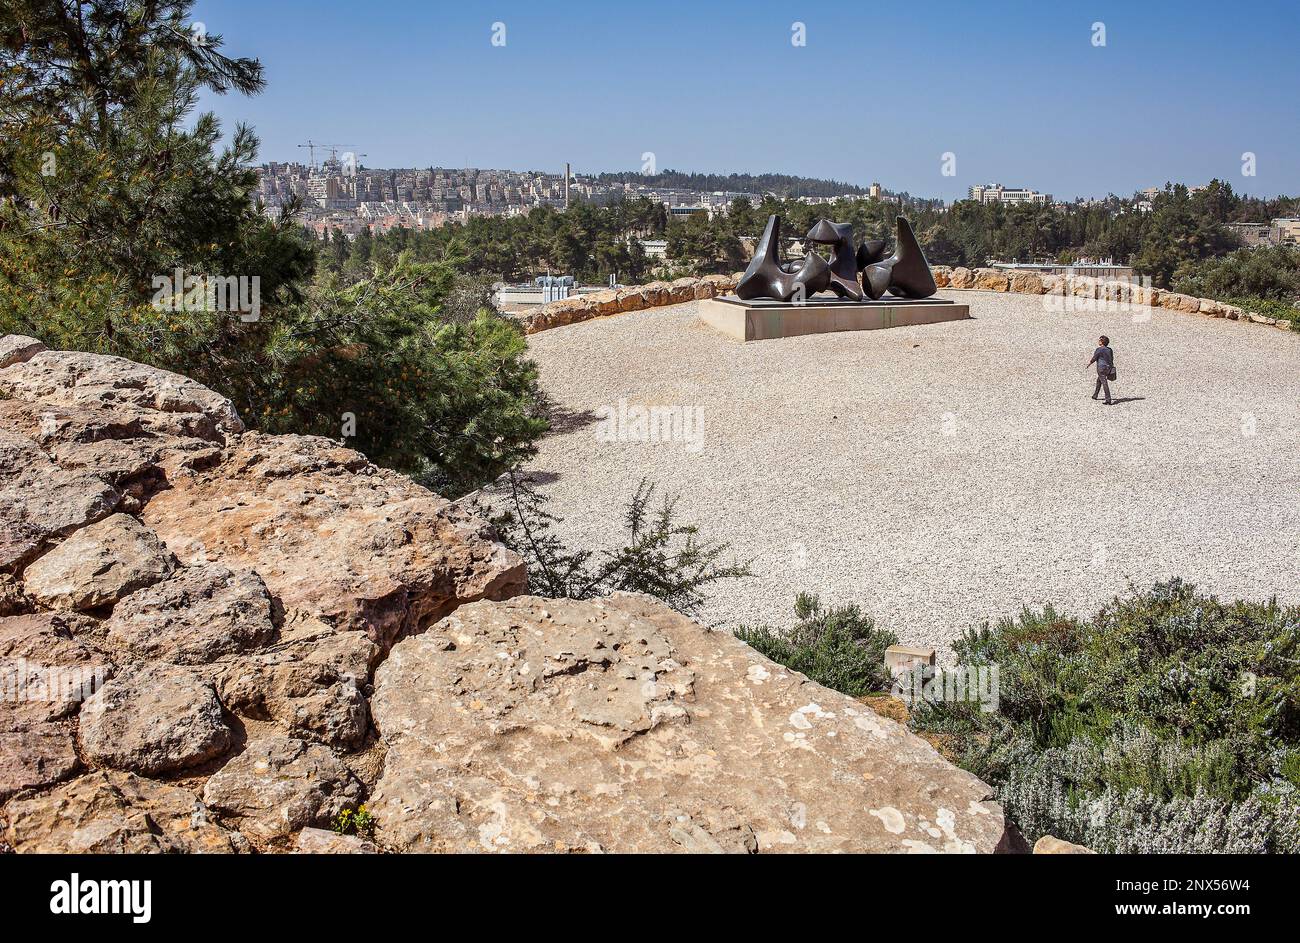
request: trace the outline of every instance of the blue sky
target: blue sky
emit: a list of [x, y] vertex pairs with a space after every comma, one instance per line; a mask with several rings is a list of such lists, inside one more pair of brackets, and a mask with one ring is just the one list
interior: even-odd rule
[[[226, 39], [225, 52], [261, 58], [270, 84], [260, 96], [206, 96], [203, 104], [227, 123], [250, 122], [263, 140], [262, 159], [306, 159], [305, 140], [355, 143], [367, 166], [467, 166], [559, 170], [567, 160], [580, 172], [641, 168], [643, 152], [653, 152], [659, 168], [721, 172], [777, 172], [827, 177], [952, 200], [980, 181], [1033, 187], [1063, 198], [1123, 193], [1173, 180], [1196, 184], [1216, 176], [1253, 195], [1300, 194], [1300, 3], [1288, 2], [942, 2], [799, 0], [795, 2], [436, 2], [432, 0], [199, 0], [193, 16]], [[1256, 154], [1256, 177], [1242, 176], [1242, 153]], [[505, 23], [505, 47], [491, 45], [493, 22]], [[794, 22], [806, 25], [806, 46], [791, 45]], [[955, 177], [941, 174], [942, 154], [955, 154]], [[1105, 47], [1092, 45], [1095, 22], [1105, 23]]]

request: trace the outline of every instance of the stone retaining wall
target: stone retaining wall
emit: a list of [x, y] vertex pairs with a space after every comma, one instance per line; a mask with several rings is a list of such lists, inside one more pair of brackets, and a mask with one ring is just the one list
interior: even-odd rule
[[1115, 304], [1156, 307], [1179, 312], [1274, 326], [1290, 330], [1290, 321], [1268, 317], [1217, 301], [1139, 285], [1129, 282], [1082, 276], [1012, 272], [989, 268], [975, 268], [936, 266], [931, 269], [940, 289], [1000, 291], [1069, 297]]
[[[1271, 318], [1214, 300], [1088, 276], [1041, 275], [1030, 272], [1008, 272], [996, 269], [937, 266], [931, 268], [940, 289], [997, 291], [1091, 299], [1111, 303], [1156, 307], [1180, 312], [1274, 326], [1286, 330], [1290, 328], [1288, 320]], [[534, 310], [513, 316], [529, 334], [598, 317], [724, 295], [734, 290], [743, 272], [730, 275], [709, 275], [603, 291], [544, 304]]]
[[670, 282], [658, 281], [643, 285], [602, 291], [543, 304], [534, 310], [512, 316], [521, 324], [527, 334], [607, 315], [710, 298], [733, 291], [742, 273], [732, 275], [712, 275], [682, 278]]

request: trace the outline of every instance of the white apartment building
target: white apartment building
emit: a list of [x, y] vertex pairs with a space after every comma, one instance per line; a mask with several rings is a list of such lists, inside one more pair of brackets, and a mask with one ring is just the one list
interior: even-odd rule
[[1031, 204], [1045, 205], [1052, 202], [1052, 195], [1025, 188], [1008, 188], [996, 183], [982, 185], [976, 185], [969, 188], [969, 198], [984, 203]]

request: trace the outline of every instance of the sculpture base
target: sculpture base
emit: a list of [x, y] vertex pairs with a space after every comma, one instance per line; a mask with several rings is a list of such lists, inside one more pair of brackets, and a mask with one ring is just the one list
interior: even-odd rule
[[969, 305], [936, 298], [915, 300], [896, 298], [856, 301], [831, 297], [813, 297], [801, 305], [767, 299], [741, 300], [731, 294], [700, 301], [700, 317], [712, 328], [741, 341], [766, 340], [829, 332], [871, 330], [894, 327], [922, 325], [970, 318]]

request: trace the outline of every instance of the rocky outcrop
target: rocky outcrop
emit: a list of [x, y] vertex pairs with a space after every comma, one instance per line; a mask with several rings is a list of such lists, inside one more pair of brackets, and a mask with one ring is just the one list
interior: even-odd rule
[[[388, 645], [472, 600], [513, 595], [525, 585], [522, 561], [496, 541], [486, 524], [437, 495], [325, 439], [246, 433], [230, 402], [186, 378], [112, 357], [47, 350], [33, 338], [0, 337], [0, 669], [7, 696], [0, 701], [0, 809], [4, 842], [20, 851], [245, 851], [250, 843], [288, 847], [289, 834], [327, 820], [362, 797], [363, 786], [348, 764], [372, 734], [368, 698], [373, 670]], [[212, 777], [219, 813], [209, 811], [198, 796]]]
[[42, 613], [0, 618], [0, 763], [0, 804], [19, 792], [46, 787], [71, 777], [81, 765], [76, 750], [76, 714], [83, 700], [114, 673], [112, 663], [85, 637], [95, 622], [79, 616]]
[[[994, 851], [1020, 848], [988, 788], [892, 721], [768, 661], [727, 633], [711, 632], [645, 597], [623, 595], [589, 602], [523, 598], [523, 563], [464, 509], [326, 439], [245, 432], [229, 402], [184, 378], [110, 357], [49, 351], [27, 338], [0, 338], [0, 524], [0, 663], [7, 689], [24, 693], [0, 701], [0, 809], [4, 843], [20, 852], [241, 852], [368, 853], [376, 850], [845, 851]], [[615, 292], [597, 303], [618, 309], [709, 296], [735, 282], [721, 275]], [[377, 840], [323, 830], [363, 801], [376, 818]]]
[[464, 607], [423, 634], [398, 643], [377, 673], [371, 708], [387, 749], [385, 768], [368, 805], [378, 820], [380, 842], [405, 851], [819, 852], [836, 851], [988, 852], [1013, 848], [1017, 840], [985, 784], [948, 764], [924, 741], [852, 699], [826, 689], [764, 658], [727, 632], [710, 632], [645, 596], [618, 595], [589, 603], [528, 597]]
[[[9, 431], [8, 424], [0, 429], [0, 467], [4, 473], [0, 485], [0, 569], [12, 570], [32, 559], [51, 541], [71, 533], [110, 514], [121, 500], [121, 494], [100, 476], [83, 471], [63, 469], [47, 455], [37, 442]], [[0, 400], [0, 418], [7, 412], [8, 401]]]
[[113, 611], [105, 626], [107, 647], [124, 660], [159, 661], [177, 665], [205, 665], [264, 646], [276, 635], [271, 598], [262, 579], [252, 570], [233, 571], [216, 563], [182, 568], [171, 577], [128, 596]]
[[[38, 350], [23, 357], [0, 372], [0, 386], [9, 396], [50, 407], [63, 407], [151, 414], [176, 432], [212, 441], [243, 431], [243, 424], [230, 401], [189, 378], [117, 357], [66, 351]], [[32, 338], [18, 338], [16, 343], [31, 342]]]

